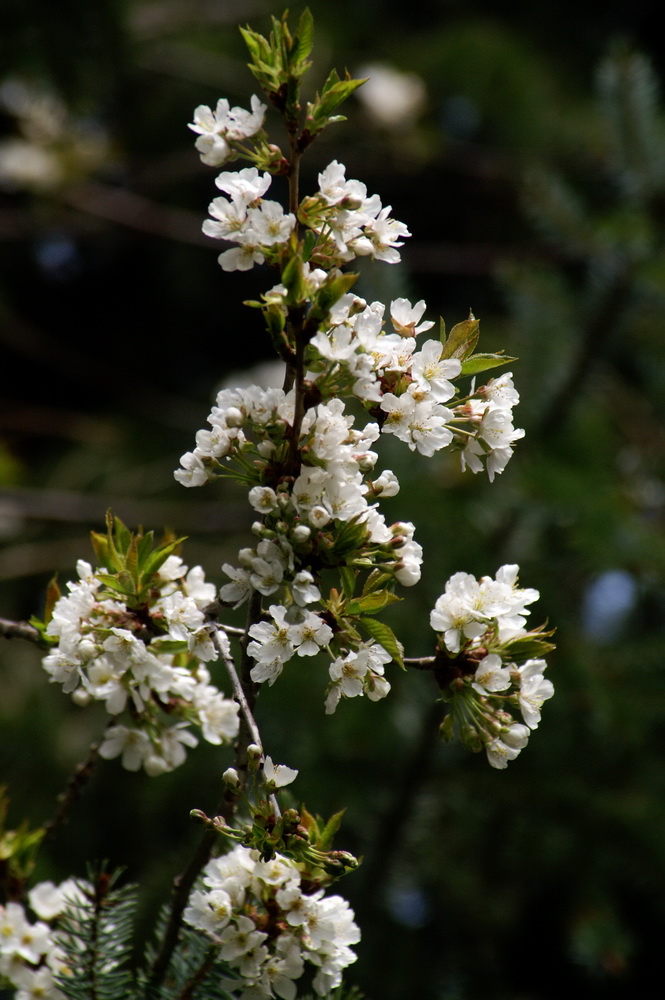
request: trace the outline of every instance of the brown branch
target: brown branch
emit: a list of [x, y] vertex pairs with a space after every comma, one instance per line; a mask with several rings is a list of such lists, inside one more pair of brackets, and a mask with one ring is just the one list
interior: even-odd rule
[[17, 622], [0, 618], [0, 634], [6, 638], [21, 638], [42, 646], [44, 645], [44, 641], [38, 630], [33, 626], [26, 622]]
[[247, 727], [251, 736], [251, 742], [255, 744], [262, 749], [262, 740], [237, 671], [232, 657], [226, 653], [217, 630], [224, 627], [212, 623], [210, 630], [212, 640], [224, 663], [232, 685], [234, 696], [239, 705]]
[[423, 670], [433, 670], [437, 659], [437, 656], [425, 656], [427, 657], [411, 658], [404, 658], [402, 663], [407, 667]]
[[59, 795], [56, 801], [58, 806], [54, 817], [44, 825], [44, 841], [50, 839], [58, 827], [65, 822], [70, 809], [83, 792], [91, 777], [99, 758], [99, 743], [92, 743], [87, 759], [77, 765], [70, 779], [64, 792]]

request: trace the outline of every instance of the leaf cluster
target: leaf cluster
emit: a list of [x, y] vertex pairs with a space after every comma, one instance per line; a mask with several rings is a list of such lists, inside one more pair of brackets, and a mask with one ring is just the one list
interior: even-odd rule
[[136, 533], [130, 532], [119, 518], [113, 516], [110, 511], [106, 514], [107, 534], [91, 532], [92, 545], [100, 565], [109, 572], [96, 574], [110, 591], [122, 595], [130, 611], [146, 606], [155, 576], [168, 557], [175, 553], [178, 547], [185, 539], [167, 535], [161, 543], [154, 545], [154, 531], [144, 533], [140, 530]]

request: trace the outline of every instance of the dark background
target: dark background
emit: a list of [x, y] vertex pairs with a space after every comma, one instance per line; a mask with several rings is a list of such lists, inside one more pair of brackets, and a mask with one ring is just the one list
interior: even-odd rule
[[[428, 94], [419, 115], [393, 126], [377, 124], [359, 98], [348, 103], [348, 123], [330, 128], [308, 156], [302, 190], [315, 188], [317, 172], [337, 157], [412, 230], [401, 266], [364, 265], [359, 290], [366, 298], [425, 297], [430, 319], [442, 315], [450, 327], [473, 310], [481, 319], [484, 350], [507, 349], [523, 400], [516, 421], [528, 434], [496, 483], [465, 474], [447, 456], [426, 460], [386, 441], [381, 465], [396, 470], [404, 489], [385, 505], [388, 519], [413, 520], [425, 550], [426, 576], [390, 618], [412, 656], [432, 651], [428, 612], [452, 571], [493, 574], [503, 562], [519, 562], [522, 584], [542, 591], [535, 614], [559, 629], [549, 672], [557, 691], [526, 751], [502, 773], [456, 747], [438, 745], [428, 678], [392, 675], [393, 695], [383, 704], [345, 702], [332, 719], [323, 717], [324, 666], [295, 665], [259, 701], [259, 721], [272, 757], [301, 770], [296, 790], [314, 812], [348, 808], [339, 844], [366, 856], [360, 872], [342, 884], [364, 932], [358, 963], [348, 972], [372, 999], [547, 1000], [575, 988], [590, 998], [633, 996], [659, 975], [664, 911], [664, 481], [665, 129], [661, 94], [665, 62], [655, 3], [313, 2], [316, 31], [311, 87], [319, 87], [331, 65], [356, 73], [376, 61], [420, 76]], [[66, 581], [109, 506], [132, 526], [171, 527], [190, 536], [183, 555], [221, 583], [220, 565], [247, 543], [251, 512], [238, 488], [184, 490], [171, 480], [180, 454], [191, 447], [219, 384], [271, 354], [257, 314], [241, 304], [274, 281], [267, 271], [225, 275], [215, 262], [218, 245], [200, 235], [216, 172], [200, 164], [187, 125], [194, 107], [224, 96], [246, 108], [255, 90], [236, 25], [268, 31], [271, 3], [5, 0], [0, 16], [0, 143], [26, 136], [53, 164], [40, 185], [12, 182], [0, 165], [0, 533], [0, 616], [24, 619], [41, 607], [46, 583], [56, 569]], [[213, 809], [229, 755], [204, 745], [174, 774], [153, 780], [104, 763], [67, 826], [41, 855], [36, 878], [82, 875], [90, 858], [125, 864], [146, 890], [146, 924], [198, 837], [187, 816], [191, 807]], [[55, 797], [103, 724], [103, 712], [81, 711], [45, 680], [34, 648], [3, 640], [0, 649], [0, 774], [11, 788], [10, 825], [43, 823], [53, 812]], [[58, 97], [68, 114], [48, 138], [11, 110], [17, 79]]]

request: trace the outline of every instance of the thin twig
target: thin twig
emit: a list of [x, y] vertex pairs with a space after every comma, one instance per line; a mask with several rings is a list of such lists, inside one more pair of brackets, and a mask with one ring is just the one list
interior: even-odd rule
[[90, 747], [87, 758], [76, 766], [64, 792], [57, 797], [57, 809], [54, 817], [44, 825], [44, 841], [52, 837], [55, 831], [66, 819], [71, 807], [80, 796], [91, 777], [99, 758], [99, 743], [93, 743]]
[[[259, 686], [252, 682], [250, 675], [252, 662], [247, 652], [248, 629], [261, 618], [261, 593], [252, 590], [249, 602], [245, 633], [243, 638], [240, 675], [233, 669], [242, 695], [240, 727], [236, 745], [234, 766], [240, 776], [240, 784], [235, 790], [227, 787], [217, 814], [229, 823], [235, 814], [238, 802], [246, 784], [248, 769], [247, 747], [254, 742], [261, 746], [261, 738], [253, 716], [253, 710]], [[197, 877], [209, 859], [219, 835], [215, 829], [206, 829], [189, 863], [183, 873], [174, 879], [169, 918], [160, 949], [154, 962], [148, 984], [149, 991], [157, 989], [164, 979], [180, 934], [184, 910]], [[221, 652], [228, 670], [227, 656]]]
[[[218, 634], [218, 628], [223, 628], [211, 622], [209, 629], [213, 643], [218, 651], [224, 663], [232, 685], [234, 696], [239, 705], [251, 737], [251, 741], [262, 749], [261, 737], [247, 699], [232, 657], [226, 652]], [[244, 636], [244, 630], [235, 630], [241, 632]]]
[[240, 628], [223, 624], [224, 623], [217, 623], [217, 627], [224, 632], [230, 635], [235, 635], [239, 637], [244, 637], [246, 633], [244, 628]]
[[417, 669], [426, 670], [432, 669], [436, 661], [436, 656], [425, 656], [427, 657], [411, 658], [404, 658], [403, 662], [405, 666]]

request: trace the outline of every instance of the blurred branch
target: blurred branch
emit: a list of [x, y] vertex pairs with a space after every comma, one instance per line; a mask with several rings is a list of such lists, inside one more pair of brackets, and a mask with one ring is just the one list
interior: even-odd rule
[[400, 851], [406, 830], [413, 821], [416, 801], [429, 780], [433, 763], [437, 755], [438, 733], [442, 706], [436, 701], [427, 706], [421, 717], [419, 730], [405, 760], [401, 774], [393, 787], [394, 793], [388, 808], [378, 821], [372, 843], [372, 851], [360, 871], [372, 906], [379, 906], [393, 864]]
[[44, 841], [52, 837], [55, 831], [66, 819], [71, 807], [80, 796], [91, 777], [99, 758], [99, 743], [92, 743], [87, 758], [76, 766], [64, 792], [57, 799], [57, 808], [54, 818], [44, 825]]
[[210, 248], [210, 242], [201, 231], [201, 222], [198, 214], [177, 208], [160, 205], [141, 195], [97, 181], [90, 180], [64, 190], [60, 195], [64, 202], [77, 209], [144, 233], [180, 242]]
[[557, 391], [551, 398], [543, 414], [540, 425], [541, 438], [546, 439], [559, 431], [590, 373], [595, 356], [604, 348], [616, 328], [618, 319], [631, 293], [632, 271], [627, 262], [622, 259], [615, 264], [613, 280], [609, 282], [600, 300], [590, 314], [586, 324], [582, 329], [576, 355], [569, 368], [566, 378]]
[[39, 631], [27, 622], [16, 622], [0, 618], [0, 634], [6, 638], [21, 638], [40, 645], [42, 641]]

